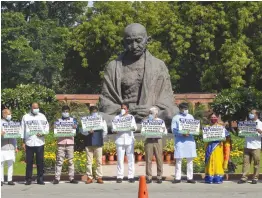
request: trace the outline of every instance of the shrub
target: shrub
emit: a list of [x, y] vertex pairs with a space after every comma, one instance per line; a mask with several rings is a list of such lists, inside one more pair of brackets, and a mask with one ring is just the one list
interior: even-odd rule
[[248, 112], [253, 108], [260, 109], [261, 111], [262, 107], [262, 92], [254, 89], [252, 88], [246, 88], [240, 87], [242, 88], [234, 89], [228, 89], [224, 90], [220, 93], [217, 96], [211, 104], [211, 108], [212, 107], [214, 112], [219, 113], [224, 121], [234, 121], [245, 120], [248, 115]]
[[174, 140], [172, 139], [168, 139], [167, 141], [166, 139], [166, 144], [164, 148], [163, 147], [163, 152], [169, 154], [173, 154], [174, 152]]
[[30, 111], [30, 105], [34, 102], [38, 102], [40, 106], [40, 111], [45, 114], [49, 122], [50, 122], [54, 121], [55, 115], [55, 114], [57, 110], [58, 103], [56, 99], [55, 92], [52, 90], [43, 86], [36, 84], [21, 85], [23, 84], [16, 86], [16, 88], [12, 89], [8, 88], [9, 89], [3, 89], [1, 95], [2, 93], [2, 104], [12, 110], [12, 116], [13, 120], [21, 121], [23, 115], [24, 115]]
[[144, 155], [145, 155], [144, 142], [145, 141], [141, 140], [139, 141], [135, 141], [134, 147], [134, 151], [135, 153], [141, 155], [139, 154]]

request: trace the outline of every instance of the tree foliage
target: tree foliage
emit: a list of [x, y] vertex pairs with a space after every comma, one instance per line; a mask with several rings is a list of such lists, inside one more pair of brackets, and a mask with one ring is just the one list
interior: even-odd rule
[[262, 108], [262, 91], [256, 91], [255, 89], [247, 88], [239, 88], [235, 89], [226, 89], [222, 91], [222, 92], [218, 94], [211, 106], [213, 108], [214, 112], [219, 113], [222, 117], [223, 120], [232, 121], [244, 120], [247, 119], [249, 111], [253, 110], [251, 109], [256, 109], [261, 110]]
[[173, 87], [176, 92], [218, 92], [224, 89], [243, 87], [253, 87], [262, 91], [262, 2], [134, 2], [94, 2], [92, 7], [87, 7], [87, 2], [2, 2], [2, 78], [4, 87], [14, 87], [19, 83], [35, 82], [53, 88], [56, 92], [73, 93], [99, 93], [104, 69], [108, 62], [113, 59], [124, 50], [122, 43], [123, 30], [126, 25], [134, 22], [143, 23], [152, 39], [148, 46], [152, 54], [165, 62], [168, 67]]
[[11, 88], [3, 89], [1, 92], [1, 99], [2, 99], [1, 103], [7, 107], [12, 111], [12, 116], [14, 120], [18, 120], [21, 121], [23, 115], [31, 111], [30, 110], [31, 105], [34, 101], [38, 103], [40, 108], [40, 112], [44, 113], [46, 116], [49, 122], [55, 121], [54, 120], [57, 111], [58, 103], [56, 99], [55, 92], [52, 90], [40, 85], [34, 84], [21, 85], [23, 84], [20, 85], [16, 85], [18, 86], [15, 88]]

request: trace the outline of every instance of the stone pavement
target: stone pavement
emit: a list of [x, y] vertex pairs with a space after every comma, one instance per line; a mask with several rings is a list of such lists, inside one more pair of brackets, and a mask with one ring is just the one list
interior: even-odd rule
[[[107, 181], [111, 181], [116, 179], [117, 169], [116, 161], [109, 165], [103, 165], [103, 179]], [[163, 180], [170, 181], [174, 179], [174, 175], [175, 169], [174, 162], [168, 164], [167, 163], [163, 164]], [[144, 162], [139, 162], [135, 163], [135, 176], [138, 180], [138, 176], [145, 175], [145, 162], [143, 161]], [[230, 174], [229, 176], [229, 180], [238, 180], [241, 178], [241, 174]], [[75, 179], [80, 181], [81, 180], [86, 180], [86, 175], [80, 174], [75, 174]], [[157, 173], [156, 162], [153, 162], [152, 167], [153, 179], [154, 179]], [[201, 180], [204, 178], [204, 174], [199, 173], [195, 173], [194, 175], [194, 179], [197, 180]], [[16, 181], [20, 181], [18, 182], [24, 181], [25, 177], [23, 176], [13, 176], [13, 180]], [[51, 175], [45, 174], [45, 181], [51, 181], [55, 178], [53, 174]], [[125, 176], [127, 176], [128, 170], [128, 165], [126, 162], [124, 165], [125, 167], [124, 172]], [[66, 173], [61, 176], [61, 180], [63, 180], [67, 181], [68, 177]], [[260, 179], [262, 179], [262, 174], [260, 174]], [[185, 178], [186, 176], [184, 173], [183, 177]]]
[[[71, 184], [62, 182], [61, 184], [55, 185], [48, 183], [44, 186], [33, 184], [30, 186], [26, 186], [22, 184], [16, 184], [16, 186], [9, 186], [5, 185], [1, 187], [2, 193], [2, 198], [51, 198], [81, 198], [85, 197], [96, 198], [134, 198], [138, 197], [138, 189], [139, 183], [130, 184], [125, 181], [121, 184], [116, 184], [115, 181], [106, 181], [103, 185], [94, 183], [87, 185], [82, 182], [78, 184]], [[161, 184], [154, 183], [147, 185], [149, 198], [172, 198], [176, 197], [191, 198], [243, 198], [247, 197], [250, 198], [259, 198], [262, 194], [262, 182], [256, 185], [246, 184], [239, 185], [234, 182], [225, 182], [220, 185], [216, 185], [200, 183], [194, 184], [180, 183], [182, 184], [173, 184], [170, 182], [164, 182]]]

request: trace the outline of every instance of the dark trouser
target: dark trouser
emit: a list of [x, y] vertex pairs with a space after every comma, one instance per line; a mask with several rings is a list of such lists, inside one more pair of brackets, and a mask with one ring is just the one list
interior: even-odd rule
[[36, 154], [36, 158], [37, 172], [37, 180], [43, 180], [44, 168], [44, 145], [42, 146], [36, 146], [34, 147], [26, 146], [26, 180], [31, 180], [32, 178], [33, 165], [34, 159], [34, 154]]
[[248, 178], [250, 167], [251, 162], [253, 159], [254, 163], [254, 169], [253, 180], [258, 180], [259, 176], [260, 162], [260, 157], [261, 149], [252, 149], [244, 148], [244, 152], [243, 167], [243, 171], [242, 180], [246, 181]]
[[163, 160], [162, 155], [163, 157], [162, 149], [163, 151], [162, 144], [162, 139], [158, 138], [147, 138], [145, 142], [145, 152], [146, 170], [146, 175], [148, 179], [152, 179], [152, 159], [154, 152], [155, 154], [157, 166], [157, 179], [162, 179], [163, 167]]

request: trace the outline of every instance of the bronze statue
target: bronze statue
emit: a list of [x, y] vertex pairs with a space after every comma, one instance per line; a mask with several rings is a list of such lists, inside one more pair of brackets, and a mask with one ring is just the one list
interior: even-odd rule
[[159, 115], [158, 117], [166, 121], [166, 125], [169, 126], [172, 118], [178, 111], [178, 110], [174, 103], [174, 98], [169, 75], [168, 70], [164, 62], [153, 56], [146, 48], [147, 44], [150, 39], [147, 35], [145, 27], [138, 23], [134, 23], [127, 26], [124, 31], [124, 41], [125, 51], [115, 60], [110, 62], [105, 70], [103, 86], [99, 104], [100, 112], [102, 112], [109, 125], [114, 116], [119, 113], [121, 103], [128, 103], [130, 107], [130, 113], [135, 116], [137, 123], [141, 122], [142, 119], [147, 116], [151, 107], [156, 105], [159, 109]]

